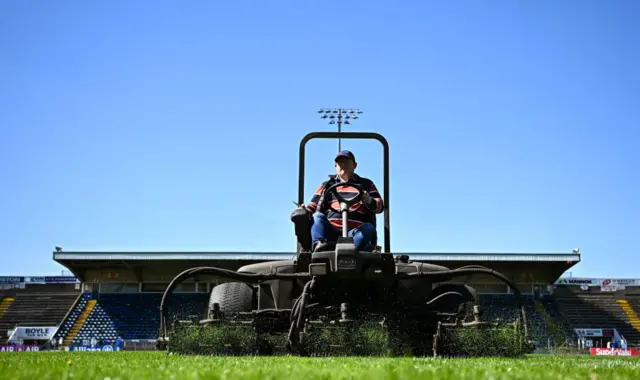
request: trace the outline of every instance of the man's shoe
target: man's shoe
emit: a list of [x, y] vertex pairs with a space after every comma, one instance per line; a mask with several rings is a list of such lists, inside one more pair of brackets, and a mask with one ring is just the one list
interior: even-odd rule
[[313, 252], [316, 252], [321, 251], [326, 249], [329, 245], [327, 242], [319, 240], [320, 241], [315, 242]]

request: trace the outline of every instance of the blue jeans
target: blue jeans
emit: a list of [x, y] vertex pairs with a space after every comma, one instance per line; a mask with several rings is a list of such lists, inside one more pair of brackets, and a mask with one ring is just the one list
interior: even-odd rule
[[[313, 214], [313, 223], [311, 229], [312, 243], [315, 244], [318, 240], [327, 241], [336, 241], [342, 234], [342, 230], [337, 228], [331, 224], [326, 215], [318, 212]], [[365, 249], [370, 244], [374, 244], [376, 240], [376, 229], [374, 225], [370, 223], [364, 223], [359, 226], [348, 231], [348, 236], [353, 237], [356, 249], [361, 250]]]

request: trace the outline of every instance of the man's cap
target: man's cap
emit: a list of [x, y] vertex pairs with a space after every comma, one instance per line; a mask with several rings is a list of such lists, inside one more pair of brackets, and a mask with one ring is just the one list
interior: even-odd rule
[[344, 151], [341, 151], [336, 155], [335, 160], [336, 160], [341, 157], [344, 157], [352, 159], [355, 163], [355, 157], [353, 153], [351, 151], [347, 150], [342, 150]]

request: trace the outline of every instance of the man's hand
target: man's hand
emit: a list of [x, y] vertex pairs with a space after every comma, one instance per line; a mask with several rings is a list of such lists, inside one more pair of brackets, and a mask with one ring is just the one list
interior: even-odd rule
[[297, 202], [293, 201], [293, 202], [297, 207], [298, 208], [294, 211], [293, 211], [292, 215], [296, 215], [296, 211], [301, 209], [304, 210], [309, 219], [312, 219], [312, 214], [308, 208], [306, 207], [304, 203], [302, 204], [298, 204]]
[[373, 199], [370, 194], [366, 191], [363, 191], [362, 193], [362, 197], [361, 199], [364, 204], [368, 206], [372, 204]]

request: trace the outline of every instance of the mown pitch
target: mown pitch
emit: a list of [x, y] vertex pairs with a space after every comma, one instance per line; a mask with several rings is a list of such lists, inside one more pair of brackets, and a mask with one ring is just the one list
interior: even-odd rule
[[277, 357], [232, 357], [172, 356], [159, 352], [76, 352], [72, 353], [58, 352], [36, 353], [3, 353], [0, 357], [0, 374], [3, 379], [111, 379], [277, 379], [412, 379], [416, 378], [443, 379], [604, 379], [640, 379], [640, 357], [608, 357], [531, 355], [517, 359], [495, 358], [466, 359], [333, 357], [323, 358]]

